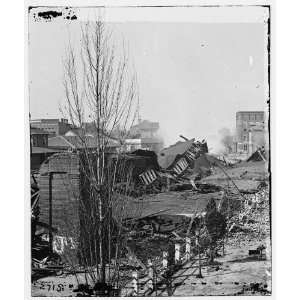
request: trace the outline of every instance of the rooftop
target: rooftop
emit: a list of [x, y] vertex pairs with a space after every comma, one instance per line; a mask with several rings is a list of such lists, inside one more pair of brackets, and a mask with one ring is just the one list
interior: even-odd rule
[[172, 164], [175, 159], [177, 155], [182, 154], [188, 150], [192, 145], [195, 140], [196, 139], [193, 139], [183, 142], [180, 141], [162, 150], [161, 151], [158, 155], [158, 161], [159, 165], [163, 168], [167, 168], [168, 167]]
[[[56, 136], [48, 139], [48, 146], [52, 148], [64, 148], [81, 149], [85, 148], [85, 146], [88, 148], [96, 148], [97, 146], [97, 139], [94, 137], [90, 136], [86, 136], [82, 138], [78, 136]], [[114, 140], [110, 139], [109, 138], [107, 147], [116, 147], [120, 145]]]
[[30, 120], [30, 123], [57, 123], [59, 122], [68, 124], [68, 119], [60, 118], [62, 119], [56, 118], [42, 118], [40, 119], [34, 119]]
[[237, 115], [240, 114], [257, 113], [262, 114], [266, 113], [263, 111], [240, 111], [236, 112]]
[[30, 129], [30, 133], [32, 136], [32, 134], [36, 135], [40, 134], [41, 135], [48, 135], [50, 134], [46, 131], [42, 129], [33, 127], [31, 125]]
[[132, 126], [131, 129], [148, 130], [158, 130], [159, 128], [159, 122], [152, 122], [147, 120], [143, 120], [141, 121], [137, 124]]
[[221, 200], [223, 194], [219, 192], [203, 194], [196, 194], [191, 191], [185, 191], [183, 192], [168, 192], [149, 195], [145, 195], [139, 199], [128, 197], [120, 199], [120, 203], [116, 203], [112, 209], [116, 216], [122, 213], [122, 216], [126, 218], [143, 218], [152, 215], [162, 215], [179, 216], [183, 215], [191, 217], [195, 214], [195, 206], [199, 212], [202, 212], [211, 198], [215, 199], [217, 203]]
[[33, 146], [31, 149], [31, 154], [36, 154], [51, 153], [55, 153], [60, 152], [63, 150], [56, 149], [52, 149], [41, 147], [37, 147]]

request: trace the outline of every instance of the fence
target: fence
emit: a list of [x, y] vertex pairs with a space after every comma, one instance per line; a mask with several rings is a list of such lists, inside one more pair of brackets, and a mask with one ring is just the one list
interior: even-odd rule
[[[201, 260], [206, 259], [206, 257], [202, 258], [201, 255], [199, 240], [199, 232], [196, 231], [196, 236], [192, 238], [186, 236], [184, 245], [177, 243], [174, 244], [174, 251], [163, 251], [161, 257], [160, 266], [154, 266], [151, 259], [148, 259], [146, 275], [140, 277], [139, 271], [133, 271], [131, 280], [125, 287], [125, 296], [146, 296], [153, 295], [157, 296], [158, 288], [165, 284], [169, 295], [169, 289], [171, 294], [171, 277], [191, 260], [197, 260], [199, 263], [199, 272], [198, 277], [202, 278], [201, 267]], [[173, 255], [172, 259], [169, 255]], [[170, 263], [171, 260], [174, 263]]]

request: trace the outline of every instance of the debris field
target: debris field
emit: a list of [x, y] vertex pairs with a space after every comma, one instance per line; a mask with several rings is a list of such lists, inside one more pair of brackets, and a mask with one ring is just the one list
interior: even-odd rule
[[[198, 147], [203, 144], [189, 141], [186, 146], [180, 145], [179, 153], [169, 150], [164, 153], [172, 156], [157, 159], [164, 167], [159, 166], [152, 169], [153, 164], [136, 178], [140, 178], [135, 187], [122, 201], [123, 220], [122, 226], [126, 235], [126, 241], [118, 261], [112, 258], [107, 263], [106, 270], [108, 281], [118, 276], [118, 285], [114, 295], [131, 296], [189, 296], [212, 295], [265, 295], [271, 293], [271, 250], [269, 174], [266, 162], [258, 155], [248, 161], [240, 162], [233, 165], [208, 156], [201, 147], [201, 156], [205, 156], [205, 165], [196, 168], [194, 163], [197, 157], [190, 160], [191, 147]], [[79, 170], [74, 163], [77, 157], [71, 156], [67, 158], [69, 163], [64, 165], [59, 162], [63, 154], [58, 154], [43, 165], [36, 184], [40, 189], [40, 207], [45, 217], [40, 219], [35, 234], [33, 252], [32, 296], [82, 296], [93, 295], [92, 282], [86, 271], [80, 264], [70, 267], [64, 258], [68, 243], [72, 245], [72, 239], [65, 238], [61, 243], [60, 248], [56, 244], [56, 253], [48, 254], [46, 233], [50, 231], [54, 234], [54, 245], [58, 240], [55, 226], [61, 227], [61, 212], [54, 216], [52, 224], [47, 224], [49, 213], [46, 207], [49, 200], [49, 171], [72, 172], [73, 183], [78, 184], [80, 176]], [[53, 205], [57, 204], [55, 196], [62, 202], [66, 200], [67, 195], [59, 198], [60, 190], [69, 175], [60, 175], [51, 183], [53, 187]], [[73, 203], [80, 192], [79, 188], [70, 196]], [[117, 204], [112, 210], [113, 215], [118, 216], [119, 208]], [[182, 164], [182, 158], [189, 162], [188, 167]], [[60, 208], [60, 203], [52, 212], [56, 214]], [[37, 201], [33, 201], [33, 206], [36, 211]], [[81, 223], [75, 220], [73, 228]], [[36, 194], [37, 188], [31, 191]], [[73, 207], [72, 214], [77, 206]]]

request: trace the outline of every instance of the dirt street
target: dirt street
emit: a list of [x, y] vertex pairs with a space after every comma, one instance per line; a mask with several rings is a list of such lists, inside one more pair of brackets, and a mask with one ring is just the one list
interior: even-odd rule
[[[247, 247], [242, 248], [240, 247], [228, 245], [225, 246], [225, 256], [216, 259], [217, 264], [214, 266], [202, 266], [202, 272], [203, 278], [196, 278], [199, 273], [197, 259], [192, 260], [188, 263], [172, 277], [172, 296], [203, 296], [214, 295], [218, 296], [227, 295], [241, 295], [254, 294], [258, 295], [267, 294], [271, 289], [271, 264], [269, 248], [267, 250], [266, 259], [252, 259], [248, 257], [248, 249], [255, 249], [259, 244], [256, 242], [249, 242]], [[158, 296], [168, 296], [168, 290], [165, 284], [157, 293]], [[228, 244], [231, 244], [229, 239]]]

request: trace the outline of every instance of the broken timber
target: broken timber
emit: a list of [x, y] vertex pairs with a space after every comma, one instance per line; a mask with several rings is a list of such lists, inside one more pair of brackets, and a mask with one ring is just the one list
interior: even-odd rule
[[183, 174], [190, 167], [191, 163], [195, 161], [201, 154], [207, 153], [207, 144], [204, 140], [203, 142], [194, 142], [191, 146], [178, 160], [173, 162], [173, 166], [169, 169], [164, 170], [160, 170], [164, 172], [157, 172], [153, 169], [146, 170], [139, 175], [141, 182], [146, 186], [151, 184], [155, 181], [160, 177], [164, 177], [168, 178], [175, 179]]

